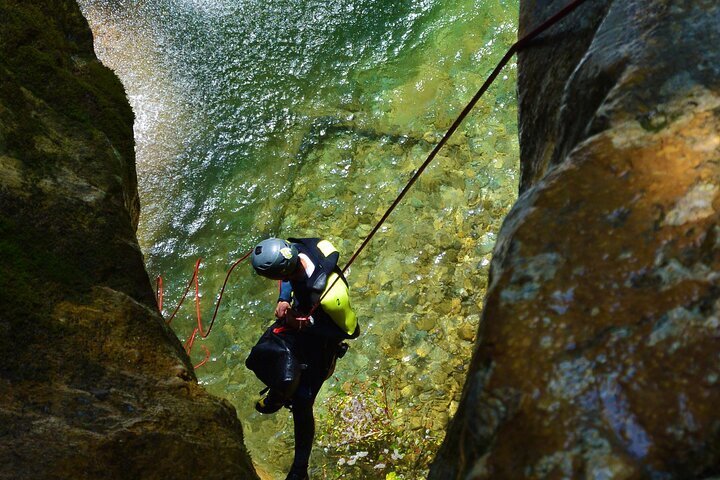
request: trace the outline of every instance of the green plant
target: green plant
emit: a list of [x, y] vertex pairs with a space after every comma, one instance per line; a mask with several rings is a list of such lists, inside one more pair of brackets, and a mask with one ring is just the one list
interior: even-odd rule
[[333, 388], [333, 393], [326, 398], [323, 405], [327, 412], [333, 412], [325, 421], [320, 422], [318, 438], [329, 463], [335, 461], [337, 478], [368, 478], [405, 479], [424, 478], [433, 455], [442, 439], [434, 435], [417, 420], [425, 415], [417, 408], [398, 408], [399, 386], [396, 380], [383, 377], [375, 380], [357, 380], [346, 382]]

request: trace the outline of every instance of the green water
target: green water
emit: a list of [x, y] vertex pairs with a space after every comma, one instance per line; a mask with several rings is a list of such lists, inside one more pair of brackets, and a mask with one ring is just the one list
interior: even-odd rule
[[[81, 0], [95, 34], [98, 54], [123, 80], [135, 110], [139, 184], [143, 208], [139, 236], [150, 274], [165, 277], [166, 316], [181, 295], [198, 255], [204, 258], [201, 274], [203, 312], [207, 316], [229, 265], [257, 241], [268, 236], [318, 236], [330, 239], [348, 259], [515, 38], [518, 0], [424, 0], [395, 2], [375, 0], [276, 1], [234, 0]], [[459, 399], [481, 309], [495, 233], [516, 196], [518, 160], [515, 87], [515, 64], [510, 65], [349, 271], [351, 294], [364, 331], [319, 395], [316, 410], [318, 431], [310, 475], [319, 478], [384, 478], [393, 471], [401, 478], [423, 478]], [[292, 460], [292, 422], [287, 410], [268, 418], [255, 413], [252, 406], [262, 386], [243, 365], [249, 349], [272, 317], [277, 285], [254, 275], [248, 265], [241, 265], [231, 277], [213, 334], [202, 343], [211, 351], [210, 362], [196, 372], [209, 391], [232, 401], [243, 421], [247, 444], [258, 467], [280, 479]], [[192, 304], [187, 303], [172, 326], [183, 341], [193, 329]], [[203, 359], [201, 347], [191, 352], [194, 363]]]

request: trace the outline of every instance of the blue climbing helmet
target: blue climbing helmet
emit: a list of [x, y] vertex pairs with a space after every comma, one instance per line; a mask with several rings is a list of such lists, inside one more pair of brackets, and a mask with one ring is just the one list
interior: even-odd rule
[[251, 256], [251, 262], [254, 269], [260, 275], [275, 280], [281, 280], [286, 278], [292, 274], [296, 269], [298, 264], [298, 251], [295, 245], [285, 240], [277, 238], [270, 238], [260, 242], [254, 249]]

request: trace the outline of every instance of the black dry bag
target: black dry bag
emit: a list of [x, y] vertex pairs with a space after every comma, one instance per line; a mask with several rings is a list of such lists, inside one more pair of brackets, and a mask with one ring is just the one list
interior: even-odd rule
[[259, 380], [286, 399], [290, 398], [296, 389], [300, 378], [301, 366], [293, 352], [294, 342], [294, 334], [284, 332], [274, 333], [273, 330], [278, 327], [278, 323], [272, 325], [266, 330], [252, 349], [245, 363], [247, 367], [255, 373]]

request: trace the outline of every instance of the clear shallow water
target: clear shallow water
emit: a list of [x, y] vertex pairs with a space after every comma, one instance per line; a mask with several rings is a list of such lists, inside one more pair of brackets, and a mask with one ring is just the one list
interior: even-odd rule
[[[332, 0], [320, 1], [82, 0], [81, 4], [95, 32], [97, 54], [121, 76], [135, 111], [139, 182], [143, 214], [138, 234], [151, 275], [164, 274], [167, 310], [173, 308], [190, 275], [196, 258], [202, 256], [203, 313], [208, 316], [229, 264], [267, 235], [329, 237], [347, 260], [515, 38], [517, 1], [412, 1]], [[317, 405], [318, 439], [312, 463], [318, 478], [384, 478], [393, 471], [407, 478], [422, 478], [459, 398], [484, 295], [491, 249], [500, 223], [516, 196], [518, 156], [514, 65], [510, 65], [350, 270], [352, 297], [364, 330], [321, 393]], [[288, 412], [261, 418], [251, 408], [262, 386], [244, 366], [244, 358], [271, 317], [277, 286], [252, 274], [249, 265], [241, 265], [231, 278], [216, 326], [204, 344], [212, 351], [211, 362], [196, 373], [211, 392], [231, 400], [243, 421], [247, 444], [257, 465], [279, 479], [292, 460], [292, 426]], [[192, 306], [187, 304], [173, 324], [182, 341], [193, 330]], [[196, 346], [192, 359], [198, 363], [204, 355]]]

